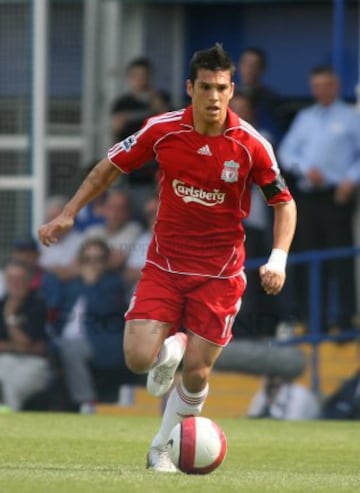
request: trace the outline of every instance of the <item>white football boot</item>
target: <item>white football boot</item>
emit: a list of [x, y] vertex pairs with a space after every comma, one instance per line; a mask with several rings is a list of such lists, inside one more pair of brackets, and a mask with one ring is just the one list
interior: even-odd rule
[[147, 455], [147, 463], [146, 468], [157, 472], [166, 473], [176, 473], [178, 470], [172, 462], [168, 454], [168, 449], [167, 445], [163, 445], [165, 446], [151, 447]]
[[164, 340], [164, 345], [169, 354], [164, 363], [154, 367], [149, 372], [147, 378], [147, 389], [150, 394], [156, 397], [159, 397], [165, 395], [172, 385], [174, 381], [175, 373], [183, 357], [186, 348], [187, 336], [185, 333], [180, 332]]

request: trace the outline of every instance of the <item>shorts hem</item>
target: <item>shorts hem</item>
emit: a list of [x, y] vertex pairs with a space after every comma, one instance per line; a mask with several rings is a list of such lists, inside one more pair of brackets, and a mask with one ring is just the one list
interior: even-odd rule
[[212, 344], [219, 347], [224, 348], [230, 343], [233, 337], [233, 335], [223, 344], [217, 343], [205, 337], [190, 329], [186, 328], [185, 330], [189, 331], [190, 332], [203, 340]]

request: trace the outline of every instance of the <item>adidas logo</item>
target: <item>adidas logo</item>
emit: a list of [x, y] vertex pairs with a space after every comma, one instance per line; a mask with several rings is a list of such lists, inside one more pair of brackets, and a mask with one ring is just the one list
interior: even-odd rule
[[205, 145], [200, 148], [199, 148], [197, 152], [198, 154], [212, 156], [212, 153], [209, 147], [209, 145]]

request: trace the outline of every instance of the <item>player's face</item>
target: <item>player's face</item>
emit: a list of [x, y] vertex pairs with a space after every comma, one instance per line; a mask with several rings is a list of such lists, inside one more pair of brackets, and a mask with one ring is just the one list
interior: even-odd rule
[[210, 126], [215, 127], [224, 125], [226, 118], [228, 104], [233, 95], [234, 85], [231, 79], [231, 75], [230, 71], [214, 71], [203, 69], [199, 69], [194, 84], [189, 79], [187, 82], [187, 94], [191, 97], [193, 108], [195, 124], [201, 128]]

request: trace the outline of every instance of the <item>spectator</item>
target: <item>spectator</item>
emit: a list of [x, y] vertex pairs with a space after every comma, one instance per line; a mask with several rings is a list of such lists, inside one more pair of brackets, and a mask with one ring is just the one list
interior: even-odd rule
[[284, 119], [281, 113], [281, 107], [284, 101], [282, 97], [264, 84], [263, 79], [267, 66], [267, 58], [265, 53], [262, 49], [254, 47], [249, 47], [242, 52], [238, 64], [238, 72], [240, 80], [240, 89], [247, 94], [253, 99], [258, 117], [258, 124], [259, 128], [265, 128], [269, 130], [273, 136], [273, 140], [278, 140], [283, 130], [284, 123]]
[[[297, 115], [279, 148], [279, 156], [283, 169], [295, 176], [298, 192], [298, 225], [295, 245], [299, 251], [354, 246], [353, 229], [353, 219], [355, 208], [354, 193], [360, 181], [360, 114], [353, 108], [339, 99], [340, 81], [332, 68], [324, 66], [314, 68], [310, 75], [310, 84], [315, 103], [309, 108], [303, 110]], [[354, 263], [352, 259], [330, 261], [327, 269], [323, 269], [323, 284], [322, 325], [327, 328], [334, 326], [349, 328], [356, 310], [355, 295]], [[302, 283], [299, 290], [300, 313], [305, 322], [308, 317], [308, 285], [307, 274], [302, 268], [299, 273], [299, 279]], [[336, 314], [332, 308], [338, 304]]]
[[130, 292], [132, 292], [141, 275], [142, 268], [144, 267], [147, 255], [148, 248], [153, 235], [153, 227], [156, 220], [158, 208], [159, 199], [156, 196], [149, 198], [144, 207], [144, 212], [147, 222], [147, 228], [138, 238], [131, 253], [126, 263], [126, 268], [124, 272], [124, 277], [130, 286]]
[[262, 387], [255, 395], [250, 405], [248, 413], [248, 417], [255, 418], [270, 418], [286, 420], [309, 420], [319, 418], [320, 412], [320, 406], [317, 397], [309, 390], [303, 386], [292, 382], [288, 382], [278, 377], [266, 377]]
[[116, 99], [112, 106], [113, 122], [113, 130], [115, 143], [120, 141], [136, 132], [141, 127], [144, 120], [151, 115], [168, 111], [170, 105], [170, 101], [168, 96], [165, 92], [155, 89], [152, 84], [153, 67], [148, 59], [144, 57], [140, 57], [133, 60], [128, 64], [126, 72], [128, 87], [128, 92], [121, 95]]
[[123, 269], [127, 258], [142, 230], [142, 226], [136, 221], [131, 219], [131, 207], [130, 200], [127, 194], [120, 190], [112, 190], [107, 197], [105, 202], [104, 209], [105, 224], [91, 227], [86, 232], [86, 237], [100, 237], [106, 240], [111, 250], [110, 259], [110, 267], [116, 269]]
[[0, 383], [3, 403], [14, 410], [21, 410], [26, 400], [47, 387], [50, 375], [50, 370], [46, 355], [47, 339], [45, 331], [46, 315], [46, 305], [31, 287], [32, 277], [33, 272], [27, 265], [16, 260], [10, 260], [5, 269], [6, 295], [0, 301]]
[[23, 263], [29, 268], [32, 275], [31, 282], [31, 287], [33, 290], [37, 290], [41, 288], [42, 283], [42, 279], [44, 272], [43, 268], [39, 265], [40, 249], [40, 245], [31, 237], [23, 237], [18, 239], [14, 242], [12, 250], [9, 257], [13, 260], [18, 261]]
[[[39, 257], [40, 245], [30, 236], [26, 236], [18, 239], [14, 242], [10, 255], [10, 259], [21, 262], [27, 265], [32, 273], [31, 286], [32, 289], [36, 290], [40, 288], [43, 274], [43, 270], [39, 264]], [[5, 277], [3, 272], [0, 272], [0, 298], [4, 296], [6, 291], [5, 284]]]
[[109, 268], [110, 250], [105, 242], [98, 238], [90, 238], [83, 243], [78, 256], [79, 266], [79, 274], [76, 278], [63, 282], [52, 276], [48, 285], [52, 292], [52, 309], [58, 313], [53, 328], [56, 335], [66, 383], [72, 400], [79, 408], [81, 412], [94, 412], [94, 404], [97, 398], [97, 390], [92, 369], [119, 369], [128, 376], [121, 351], [124, 322], [123, 318], [125, 310], [125, 294], [122, 282], [116, 272]]
[[345, 419], [348, 420], [360, 420], [360, 368], [352, 376], [344, 381], [337, 390], [324, 401], [322, 412], [322, 419], [341, 420]]
[[[128, 91], [120, 96], [114, 103], [112, 108], [113, 122], [113, 134], [115, 142], [122, 141], [139, 130], [142, 126], [145, 119], [156, 114], [170, 111], [171, 107], [170, 98], [167, 93], [154, 87], [152, 82], [153, 68], [150, 62], [147, 58], [141, 57], [133, 60], [129, 63], [126, 71], [128, 86]], [[142, 205], [153, 193], [156, 186], [156, 176], [158, 168], [156, 160], [151, 160], [139, 169], [128, 175], [123, 176], [121, 181], [129, 187], [129, 192], [135, 217], [141, 220], [146, 219], [142, 217]]]
[[[83, 235], [78, 231], [73, 229], [67, 233], [50, 249], [41, 244], [40, 249], [40, 257], [39, 262], [42, 267], [48, 271], [53, 273], [63, 279], [67, 279], [76, 275], [76, 269], [77, 269], [75, 260], [79, 249], [83, 239]], [[45, 215], [47, 221], [50, 221], [57, 216], [64, 206], [67, 200], [66, 197], [60, 196], [53, 196], [47, 199], [45, 207], [46, 212]]]

